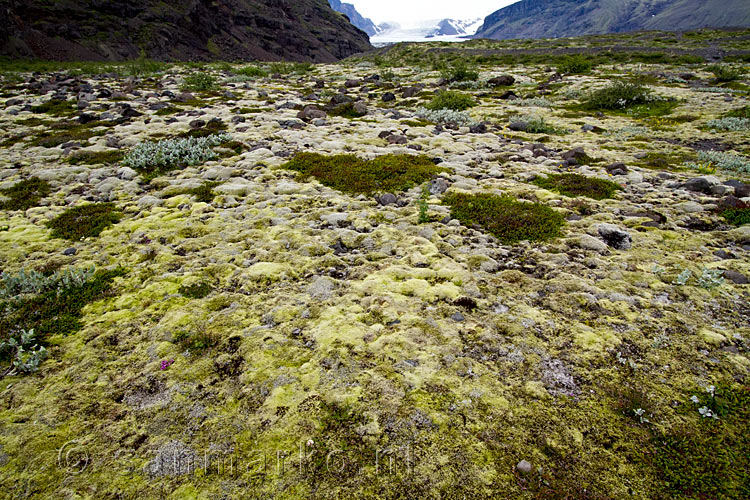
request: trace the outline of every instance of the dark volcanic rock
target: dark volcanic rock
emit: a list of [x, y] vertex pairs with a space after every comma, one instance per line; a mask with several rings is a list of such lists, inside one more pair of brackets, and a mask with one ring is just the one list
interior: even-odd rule
[[59, 2], [36, 0], [10, 0], [0, 2], [0, 54], [16, 58], [33, 58], [63, 60], [121, 60], [137, 58], [143, 51], [147, 57], [158, 60], [278, 60], [318, 62], [331, 62], [372, 48], [366, 34], [352, 25], [325, 2], [317, 0], [186, 0], [182, 2], [163, 2], [159, 0], [86, 0]]
[[499, 86], [509, 86], [515, 84], [515, 78], [509, 75], [505, 75], [497, 77], [488, 80], [487, 84], [494, 87]]

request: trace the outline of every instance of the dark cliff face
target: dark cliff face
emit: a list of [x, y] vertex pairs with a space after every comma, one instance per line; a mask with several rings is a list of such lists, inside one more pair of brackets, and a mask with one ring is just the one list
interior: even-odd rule
[[475, 37], [500, 39], [521, 38], [549, 38], [623, 32], [639, 30], [656, 30], [675, 31], [696, 29], [706, 27], [750, 27], [750, 1], [746, 0], [523, 0], [489, 15]]
[[20, 0], [2, 0], [0, 7], [0, 54], [15, 57], [61, 60], [120, 60], [134, 58], [141, 55], [160, 60], [280, 60], [318, 62], [331, 62], [371, 48], [368, 36], [331, 9], [325, 0]]

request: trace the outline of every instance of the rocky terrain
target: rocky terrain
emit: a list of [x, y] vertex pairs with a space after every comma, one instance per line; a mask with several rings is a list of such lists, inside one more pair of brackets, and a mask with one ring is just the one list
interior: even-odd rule
[[[668, 51], [668, 33], [608, 39], [607, 45], [636, 47], [632, 52], [599, 49], [600, 38], [571, 39], [564, 48], [589, 47], [589, 57], [561, 55], [520, 42], [461, 44], [444, 53], [441, 44], [404, 45], [330, 65], [278, 64], [6, 64], [0, 71], [0, 375], [0, 484], [3, 498], [106, 499], [163, 498], [315, 498], [742, 499], [750, 494], [750, 357], [750, 83], [746, 54], [750, 31], [686, 33], [682, 51]], [[732, 57], [709, 63], [717, 48]]]
[[685, 31], [701, 28], [750, 27], [750, 4], [744, 0], [522, 0], [497, 11], [487, 17], [483, 25], [476, 34], [475, 38], [507, 39], [530, 38], [551, 38], [645, 30]]
[[260, 60], [279, 60], [313, 62], [331, 62], [371, 48], [367, 36], [334, 11], [322, 0], [279, 1], [275, 0], [191, 0], [169, 3], [153, 0], [126, 1], [60, 0], [49, 2], [38, 0], [1, 0], [0, 7], [0, 55], [15, 58], [61, 60], [97, 60], [120, 61], [136, 58], [140, 56], [160, 60], [200, 61], [223, 60], [245, 61]]

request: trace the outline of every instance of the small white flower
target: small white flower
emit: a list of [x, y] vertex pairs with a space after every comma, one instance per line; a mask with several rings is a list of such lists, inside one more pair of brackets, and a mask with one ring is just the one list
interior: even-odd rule
[[693, 395], [690, 399], [693, 403], [698, 404], [700, 403], [700, 401], [697, 396]]

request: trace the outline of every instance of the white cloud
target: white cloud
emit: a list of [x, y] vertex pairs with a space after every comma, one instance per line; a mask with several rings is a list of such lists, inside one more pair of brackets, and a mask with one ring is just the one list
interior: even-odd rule
[[484, 17], [501, 8], [514, 3], [519, 0], [344, 0], [353, 4], [363, 16], [368, 17], [377, 23], [389, 21], [395, 21], [405, 27], [420, 25], [422, 21], [447, 18], [451, 18], [463, 20]]

